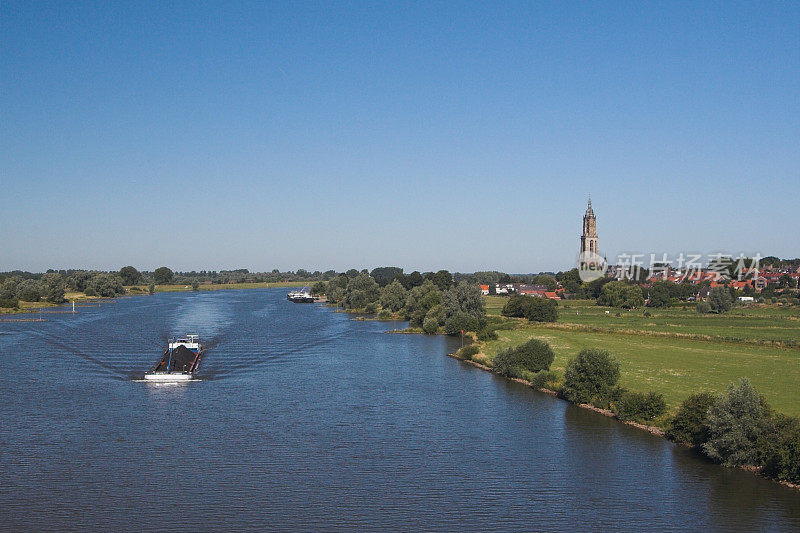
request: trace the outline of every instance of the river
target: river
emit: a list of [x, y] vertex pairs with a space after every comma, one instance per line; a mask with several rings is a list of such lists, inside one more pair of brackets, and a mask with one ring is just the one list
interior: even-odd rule
[[[45, 314], [45, 322], [0, 323], [0, 529], [5, 530], [299, 530], [313, 529], [574, 530], [800, 530], [800, 493], [740, 470], [721, 468], [665, 440], [444, 356], [458, 345], [446, 337], [386, 334], [392, 322], [359, 321], [321, 306], [288, 303], [283, 289], [169, 293], [122, 299], [70, 313]], [[199, 381], [178, 385], [156, 385], [140, 381], [144, 372], [157, 361], [168, 336], [197, 332], [210, 347], [200, 366]]]

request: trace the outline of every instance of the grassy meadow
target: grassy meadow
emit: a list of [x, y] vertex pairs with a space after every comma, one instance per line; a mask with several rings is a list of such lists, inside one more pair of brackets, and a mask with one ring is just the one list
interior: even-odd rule
[[[672, 411], [690, 394], [705, 390], [721, 393], [729, 383], [741, 377], [747, 377], [775, 409], [790, 415], [800, 415], [800, 317], [797, 309], [770, 306], [736, 307], [726, 315], [700, 315], [691, 307], [661, 310], [647, 309], [651, 316], [645, 317], [642, 310], [628, 311], [598, 306], [588, 301], [561, 301], [559, 305], [559, 319], [555, 324], [532, 324], [516, 318], [516, 329], [498, 331], [498, 340], [482, 343], [480, 351], [490, 359], [501, 349], [520, 344], [533, 337], [548, 341], [556, 354], [552, 369], [562, 374], [568, 360], [584, 348], [593, 347], [607, 349], [620, 361], [622, 373], [620, 384], [633, 391], [646, 392], [652, 390], [663, 394]], [[507, 298], [487, 297], [487, 313], [498, 316]], [[776, 341], [790, 341], [788, 346], [775, 345]]]

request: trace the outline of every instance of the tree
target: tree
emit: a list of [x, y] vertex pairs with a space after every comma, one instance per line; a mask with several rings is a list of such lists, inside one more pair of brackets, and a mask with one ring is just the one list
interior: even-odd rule
[[526, 318], [531, 321], [542, 322], [555, 322], [557, 319], [557, 301], [544, 298], [527, 296], [523, 295], [512, 295], [504, 306], [501, 312], [503, 316]]
[[345, 307], [349, 309], [358, 309], [365, 308], [368, 304], [377, 302], [380, 296], [380, 290], [374, 279], [365, 273], [360, 273], [349, 281], [347, 285], [344, 300]]
[[532, 305], [533, 297], [522, 295], [512, 295], [502, 308], [501, 313], [503, 316], [520, 318], [527, 318], [530, 309]]
[[555, 278], [551, 276], [547, 275], [537, 275], [532, 278], [531, 283], [534, 285], [545, 285], [548, 291], [554, 291], [557, 289], [558, 285]]
[[380, 287], [384, 287], [388, 285], [398, 277], [396, 276], [403, 275], [403, 269], [398, 267], [379, 267], [372, 270], [370, 274], [372, 278], [376, 281]]
[[170, 282], [173, 278], [174, 274], [172, 270], [167, 267], [163, 266], [156, 269], [153, 273], [154, 280], [158, 284], [166, 284]]
[[537, 339], [531, 339], [520, 346], [502, 351], [496, 355], [493, 361], [493, 367], [495, 371], [503, 375], [514, 377], [520, 376], [522, 370], [534, 373], [549, 369], [554, 359], [554, 354], [551, 348], [547, 342]]
[[733, 302], [729, 290], [725, 287], [712, 287], [708, 296], [708, 303], [712, 312], [717, 313], [723, 313], [728, 311], [731, 309]]
[[41, 299], [42, 295], [41, 287], [37, 281], [33, 279], [24, 279], [16, 286], [16, 298], [22, 301], [31, 302], [37, 302]]
[[45, 273], [40, 280], [40, 287], [41, 293], [45, 300], [48, 302], [59, 304], [65, 302], [66, 284], [61, 274], [55, 273]]
[[311, 290], [312, 295], [322, 295], [326, 293], [327, 285], [326, 281], [318, 281], [312, 285]]
[[486, 313], [483, 299], [481, 293], [480, 288], [476, 285], [464, 280], [457, 285], [452, 287], [443, 294], [443, 303], [446, 313], [446, 318], [450, 318], [458, 313], [463, 313], [474, 318], [477, 325], [477, 329], [473, 329], [469, 328], [470, 331], [476, 331], [484, 326]]
[[629, 309], [633, 308], [640, 307], [644, 304], [644, 299], [641, 288], [637, 285], [630, 285], [622, 281], [613, 281], [603, 285], [601, 294], [597, 301], [598, 305], [602, 305]]
[[399, 281], [396, 279], [385, 286], [381, 292], [380, 301], [381, 306], [385, 309], [387, 309], [394, 313], [398, 312], [405, 304], [407, 297], [407, 291]]
[[118, 274], [102, 273], [98, 273], [92, 280], [87, 287], [86, 292], [87, 296], [89, 295], [105, 297], [112, 297], [126, 292], [121, 278]]
[[155, 293], [155, 286], [153, 283], [150, 283], [149, 287], [148, 285], [148, 292], [151, 296], [152, 295]]
[[193, 280], [191, 284], [193, 292], [194, 291], [198, 291], [200, 286], [199, 281], [195, 279], [196, 280]]
[[620, 373], [620, 365], [605, 349], [582, 349], [577, 356], [569, 361], [565, 371], [565, 383], [562, 391], [565, 398], [576, 403], [587, 403], [597, 398], [601, 399], [607, 397], [619, 379]]
[[0, 298], [6, 300], [17, 300], [17, 292], [18, 286], [22, 280], [21, 276], [13, 275], [6, 278], [3, 282], [2, 286], [0, 286]]
[[441, 304], [433, 307], [428, 310], [423, 321], [423, 329], [425, 333], [432, 334], [437, 332], [439, 327], [445, 321], [445, 309]]
[[557, 312], [557, 301], [546, 298], [535, 297], [526, 316], [528, 320], [536, 322], [556, 322], [558, 313]]
[[449, 289], [453, 283], [453, 279], [452, 275], [449, 271], [445, 270], [440, 270], [437, 272], [425, 277], [429, 279], [437, 286], [440, 291], [445, 291]]
[[708, 415], [709, 439], [702, 446], [704, 453], [713, 460], [726, 466], [753, 465], [758, 464], [758, 450], [756, 445], [760, 437], [769, 427], [769, 421], [765, 415], [764, 402], [747, 378], [743, 378], [737, 383], [729, 386], [725, 395], [720, 397], [710, 409]]
[[348, 277], [344, 274], [342, 274], [329, 281], [326, 290], [326, 297], [329, 302], [338, 303], [344, 299], [346, 287], [349, 281]]
[[427, 280], [421, 285], [413, 288], [409, 291], [403, 311], [404, 316], [409, 320], [412, 327], [421, 327], [425, 316], [431, 308], [442, 303], [442, 293], [432, 281]]
[[678, 442], [690, 443], [696, 447], [700, 447], [709, 437], [708, 420], [708, 412], [718, 398], [711, 392], [702, 392], [691, 395], [683, 401], [676, 414], [669, 424], [666, 434], [669, 438]]
[[601, 277], [586, 284], [585, 289], [586, 295], [591, 298], [599, 298], [602, 293], [602, 290], [605, 285], [613, 281], [612, 278], [606, 277]]
[[779, 414], [774, 421], [774, 429], [768, 433], [762, 441], [762, 454], [764, 458], [764, 473], [777, 479], [797, 484], [800, 483], [800, 419]]
[[403, 276], [398, 274], [397, 278], [406, 290], [410, 290], [417, 286], [421, 286], [425, 280], [419, 271], [415, 271], [410, 274]]
[[142, 277], [141, 273], [133, 266], [126, 266], [120, 269], [119, 274], [123, 281], [123, 284], [129, 286], [138, 284], [141, 281]]
[[445, 333], [449, 335], [458, 335], [463, 331], [478, 331], [482, 326], [478, 318], [471, 314], [459, 310], [445, 319]]
[[649, 291], [649, 300], [647, 304], [648, 307], [660, 308], [669, 307], [670, 303], [670, 293], [668, 285], [675, 285], [668, 282], [655, 282]]

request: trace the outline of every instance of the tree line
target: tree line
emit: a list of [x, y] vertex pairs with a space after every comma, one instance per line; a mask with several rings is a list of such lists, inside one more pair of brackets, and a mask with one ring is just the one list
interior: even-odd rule
[[423, 274], [416, 272], [406, 275], [397, 267], [382, 267], [369, 273], [365, 271], [345, 272], [326, 282], [322, 281], [312, 285], [312, 292], [325, 295], [329, 303], [348, 310], [369, 313], [377, 313], [379, 318], [408, 320], [411, 328], [417, 328], [427, 333], [443, 332], [450, 335], [458, 334], [462, 331], [479, 331], [487, 325], [484, 303], [478, 286], [466, 280], [455, 281], [452, 274], [445, 270]]
[[500, 351], [490, 363], [484, 359], [477, 360], [478, 346], [472, 345], [463, 348], [456, 354], [465, 359], [492, 365], [492, 371], [508, 377], [525, 379], [535, 387], [553, 390], [561, 397], [576, 404], [587, 404], [610, 411], [620, 420], [665, 427], [665, 436], [674, 441], [688, 445], [715, 462], [727, 466], [755, 467], [768, 477], [796, 484], [800, 483], [800, 419], [775, 412], [746, 378], [731, 384], [723, 395], [706, 392], [693, 394], [683, 401], [674, 416], [666, 415], [666, 402], [662, 394], [651, 391], [644, 393], [630, 391], [619, 385], [620, 363], [606, 350], [590, 348], [582, 350], [568, 362], [562, 379], [550, 367], [554, 359], [553, 351], [547, 342], [533, 338], [522, 345]]

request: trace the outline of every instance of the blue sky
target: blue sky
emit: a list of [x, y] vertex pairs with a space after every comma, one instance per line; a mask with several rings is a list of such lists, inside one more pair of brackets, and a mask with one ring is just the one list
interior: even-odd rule
[[0, 269], [171, 267], [175, 269], [341, 269], [394, 265], [414, 269], [534, 271], [570, 269], [577, 256], [582, 215], [590, 193], [597, 215], [601, 250], [611, 257], [620, 252], [743, 252], [798, 257], [797, 214], [800, 192], [800, 2], [525, 3], [195, 3], [42, 3], [5, 1], [0, 12]]

